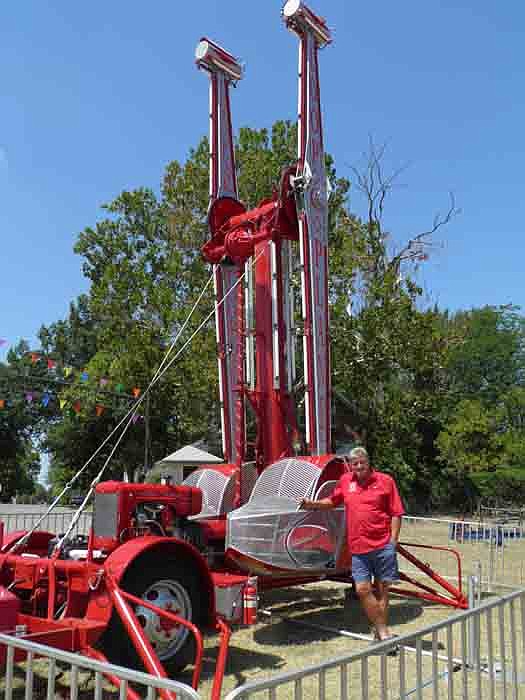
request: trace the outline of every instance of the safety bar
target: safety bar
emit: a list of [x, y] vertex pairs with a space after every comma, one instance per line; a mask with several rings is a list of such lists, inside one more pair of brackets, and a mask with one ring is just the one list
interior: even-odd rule
[[181, 625], [189, 629], [194, 636], [196, 641], [196, 651], [195, 664], [192, 682], [192, 688], [197, 689], [199, 683], [202, 666], [203, 650], [203, 646], [202, 635], [196, 626], [187, 620], [173, 613], [158, 607], [147, 601], [131, 594], [121, 589], [119, 589], [122, 596], [131, 602], [151, 610], [160, 616], [165, 618], [178, 625]]
[[220, 700], [223, 680], [224, 676], [229, 642], [231, 634], [231, 631], [229, 627], [221, 618], [217, 618], [216, 625], [216, 629], [220, 632], [221, 638], [219, 650], [211, 695], [211, 700]]
[[[452, 598], [447, 598], [426, 586], [402, 573], [402, 578], [423, 590], [428, 592], [424, 593], [420, 593], [392, 586], [391, 590], [402, 594], [430, 600], [434, 602], [440, 602], [457, 608], [466, 609], [468, 606], [468, 601], [461, 588], [461, 562], [459, 554], [456, 550], [450, 548], [431, 545], [427, 545], [411, 543], [399, 543], [397, 549], [398, 553], [424, 573], [432, 580], [443, 588]], [[453, 585], [431, 568], [429, 564], [423, 562], [405, 548], [406, 546], [417, 548], [449, 552], [455, 556], [458, 566], [458, 587]]]

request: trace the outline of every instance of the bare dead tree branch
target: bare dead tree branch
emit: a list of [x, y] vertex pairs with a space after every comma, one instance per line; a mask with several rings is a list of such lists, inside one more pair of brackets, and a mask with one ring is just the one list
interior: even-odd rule
[[445, 214], [437, 213], [429, 229], [413, 235], [389, 261], [385, 242], [388, 235], [383, 229], [383, 221], [387, 197], [395, 187], [401, 186], [398, 182], [400, 175], [409, 167], [409, 163], [404, 164], [386, 176], [383, 165], [388, 143], [377, 145], [370, 134], [369, 139], [368, 153], [363, 154], [366, 161], [365, 167], [350, 167], [355, 179], [355, 188], [364, 195], [367, 203], [367, 227], [371, 238], [370, 243], [375, 249], [376, 258], [372, 263], [371, 273], [377, 272], [380, 266], [385, 272], [389, 270], [399, 276], [401, 263], [406, 262], [416, 263], [428, 259], [428, 250], [435, 245], [432, 238], [438, 230], [449, 223], [461, 210], [457, 208], [453, 192], [449, 193], [450, 199], [450, 204]]

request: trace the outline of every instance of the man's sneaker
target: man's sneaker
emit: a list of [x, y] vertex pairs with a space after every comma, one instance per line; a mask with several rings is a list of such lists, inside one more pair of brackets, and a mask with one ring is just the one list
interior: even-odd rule
[[[399, 636], [396, 634], [392, 634], [387, 637], [383, 639], [380, 639], [376, 629], [374, 627], [373, 633], [372, 644], [376, 645], [382, 642], [391, 641]], [[388, 656], [394, 657], [398, 655], [399, 651], [399, 647], [397, 644], [388, 650], [389, 651], [384, 652]]]
[[[399, 653], [399, 645], [396, 644], [390, 649], [386, 652], [387, 655], [393, 657], [397, 656]], [[395, 639], [399, 636], [396, 634], [391, 634], [390, 636], [385, 639], [381, 640], [384, 641], [390, 641]]]

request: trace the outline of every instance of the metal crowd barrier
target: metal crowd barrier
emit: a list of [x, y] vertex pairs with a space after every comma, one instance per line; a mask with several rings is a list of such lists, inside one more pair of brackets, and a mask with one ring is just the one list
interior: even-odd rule
[[[371, 645], [362, 650], [301, 669], [280, 674], [271, 678], [242, 685], [227, 695], [225, 700], [314, 700], [406, 700], [414, 698], [418, 700], [453, 700], [457, 698], [481, 700], [515, 700], [525, 697], [525, 590], [519, 590], [499, 598], [494, 598], [470, 610], [463, 612], [413, 633], [402, 635], [395, 640]], [[397, 647], [397, 656], [386, 655]]]
[[[463, 571], [467, 574], [480, 568], [480, 575], [484, 590], [491, 591], [499, 587], [506, 590], [525, 586], [525, 528], [520, 527], [471, 521], [410, 516], [404, 516], [401, 533], [401, 541], [446, 547], [456, 550], [461, 557]], [[457, 574], [456, 563], [450, 553], [437, 550], [425, 550], [421, 555], [431, 566], [443, 576], [453, 579]], [[407, 562], [400, 558], [400, 568], [408, 574], [418, 574]], [[419, 556], [418, 550], [414, 550], [415, 555]]]
[[[36, 524], [42, 515], [42, 513], [35, 510], [25, 512], [10, 512], [2, 511], [0, 506], [0, 519], [4, 524], [4, 532], [6, 533], [23, 530], [28, 530]], [[38, 527], [39, 530], [45, 530], [58, 534], [65, 532], [76, 510], [61, 510], [57, 511], [53, 511], [43, 519], [42, 523]], [[91, 524], [92, 515], [91, 512], [83, 512], [73, 533], [76, 534], [88, 535]]]
[[[4, 700], [51, 700], [65, 698], [69, 700], [107, 700], [116, 699], [123, 700], [127, 697], [137, 697], [155, 700], [163, 689], [169, 691], [180, 700], [200, 700], [200, 695], [188, 685], [169, 679], [160, 679], [145, 673], [90, 659], [85, 657], [0, 633], [0, 648], [6, 648], [6, 659], [4, 675], [0, 680], [0, 693]], [[26, 660], [15, 663], [15, 653], [26, 652]], [[120, 689], [115, 688], [107, 679], [109, 675], [120, 682]]]

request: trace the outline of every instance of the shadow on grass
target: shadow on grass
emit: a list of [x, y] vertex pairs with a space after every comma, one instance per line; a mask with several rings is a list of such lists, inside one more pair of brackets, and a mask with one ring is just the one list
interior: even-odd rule
[[[347, 601], [340, 591], [323, 591], [319, 589], [314, 589], [299, 597], [296, 592], [288, 590], [271, 592], [278, 600], [272, 606], [272, 596], [265, 596], [265, 601], [272, 616], [269, 620], [269, 624], [254, 632], [254, 641], [261, 645], [300, 644], [308, 645], [313, 642], [324, 641], [337, 637], [339, 630], [366, 635], [370, 635], [370, 624], [365, 615], [359, 602], [349, 597]], [[389, 625], [400, 628], [398, 632], [403, 633], [403, 626], [411, 623], [424, 613], [425, 601], [410, 601], [400, 598], [392, 598], [389, 611]], [[314, 629], [308, 625], [317, 625], [334, 630]], [[294, 624], [289, 624], [284, 618], [290, 618]], [[302, 622], [306, 623], [304, 627], [300, 627]]]
[[[229, 647], [225, 675], [236, 679], [236, 685], [240, 685], [252, 679], [254, 670], [259, 669], [267, 673], [275, 673], [286, 665], [285, 656], [245, 649], [232, 643]], [[201, 678], [201, 682], [212, 681], [215, 675], [219, 648], [218, 644], [214, 647], [208, 647], [204, 653]], [[191, 667], [176, 676], [178, 681], [191, 685], [193, 668]], [[250, 671], [250, 675], [246, 675], [246, 671]]]

